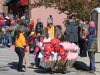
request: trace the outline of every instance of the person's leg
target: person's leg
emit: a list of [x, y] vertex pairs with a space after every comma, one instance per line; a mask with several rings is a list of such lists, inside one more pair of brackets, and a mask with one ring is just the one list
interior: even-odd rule
[[21, 70], [22, 70], [22, 66], [24, 55], [25, 55], [23, 51], [22, 53], [20, 49], [19, 60], [19, 65], [18, 65]]
[[84, 52], [83, 50], [83, 56], [86, 57], [87, 57], [87, 49], [85, 45], [83, 43], [83, 48]]
[[8, 37], [9, 41], [10, 44], [8, 45], [12, 45], [12, 42], [11, 37]]
[[1, 39], [2, 43], [2, 47], [4, 47], [4, 39]]
[[90, 69], [93, 70], [94, 70], [95, 66], [95, 53], [93, 52], [89, 52], [88, 55], [89, 55], [90, 63]]
[[22, 65], [24, 54], [24, 52], [21, 52], [20, 48], [16, 47], [15, 46], [15, 51], [19, 57], [18, 67], [18, 71], [23, 72], [24, 72], [22, 69]]
[[6, 45], [8, 45], [8, 36], [6, 39]]
[[79, 44], [80, 50], [80, 55], [83, 55], [83, 41], [81, 40], [79, 40]]
[[6, 38], [4, 38], [4, 47], [6, 44]]
[[29, 58], [29, 45], [27, 48], [26, 46], [27, 52], [25, 52], [25, 68], [30, 67]]

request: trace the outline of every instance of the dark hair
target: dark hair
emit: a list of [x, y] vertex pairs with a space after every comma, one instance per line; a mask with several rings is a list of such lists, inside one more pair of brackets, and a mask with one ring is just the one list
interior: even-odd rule
[[21, 30], [17, 33], [16, 37], [18, 40], [20, 33], [26, 32], [25, 31], [24, 29], [19, 29]]
[[70, 18], [68, 19], [72, 19], [72, 15], [68, 17]]
[[78, 19], [84, 22], [84, 18], [83, 18]]
[[19, 31], [16, 36], [17, 40], [18, 39], [21, 32], [22, 31]]
[[49, 16], [52, 17], [52, 15]]

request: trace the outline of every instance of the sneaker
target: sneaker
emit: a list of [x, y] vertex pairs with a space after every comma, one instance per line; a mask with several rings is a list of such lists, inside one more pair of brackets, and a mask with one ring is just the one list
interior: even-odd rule
[[1, 44], [0, 44], [1, 47], [3, 45]]

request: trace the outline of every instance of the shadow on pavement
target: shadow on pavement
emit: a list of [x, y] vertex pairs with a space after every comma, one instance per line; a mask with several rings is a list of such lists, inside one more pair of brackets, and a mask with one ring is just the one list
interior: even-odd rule
[[73, 67], [78, 70], [89, 71], [90, 68], [83, 62], [79, 61], [77, 61], [75, 62]]
[[100, 62], [94, 62], [96, 63], [100, 63]]
[[38, 69], [34, 70], [34, 72], [42, 74], [40, 73], [45, 74], [49, 73], [50, 72], [43, 68], [42, 69]]
[[[50, 74], [50, 70], [48, 69], [43, 68], [41, 69], [34, 70], [34, 72], [41, 74]], [[55, 72], [53, 73], [58, 73], [58, 74], [62, 72]]]
[[17, 70], [18, 66], [18, 62], [11, 62], [13, 63], [8, 63], [9, 66], [10, 64], [10, 68], [13, 69]]

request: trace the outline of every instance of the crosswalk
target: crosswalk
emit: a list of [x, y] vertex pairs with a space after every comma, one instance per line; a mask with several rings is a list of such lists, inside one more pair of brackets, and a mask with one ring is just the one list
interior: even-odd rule
[[[43, 74], [50, 75], [48, 71], [47, 73], [47, 70], [42, 68], [40, 69], [39, 69], [26, 70], [26, 72], [22, 73], [24, 72], [20, 73], [22, 72], [17, 72], [18, 56], [15, 51], [11, 51], [11, 49], [7, 47], [5, 48], [0, 48], [0, 75], [33, 75], [37, 74], [38, 75], [42, 74], [45, 75]], [[29, 60], [31, 64], [33, 61], [33, 54], [29, 54]], [[79, 75], [81, 74], [74, 72], [76, 73], [66, 73], [69, 75]], [[25, 65], [25, 60], [23, 60], [23, 65]], [[59, 73], [55, 73], [55, 75], [56, 75]], [[60, 75], [64, 75], [62, 74], [60, 73]]]
[[[18, 60], [18, 56], [15, 51], [11, 51], [11, 49], [6, 47], [7, 48], [0, 48], [0, 66], [2, 62], [2, 66], [4, 63], [4, 65], [8, 65], [8, 63], [11, 63], [16, 62], [17, 64]], [[30, 63], [34, 62], [33, 61], [33, 55], [31, 54], [30, 53], [29, 58]], [[25, 60], [23, 60], [23, 65], [25, 62]]]

